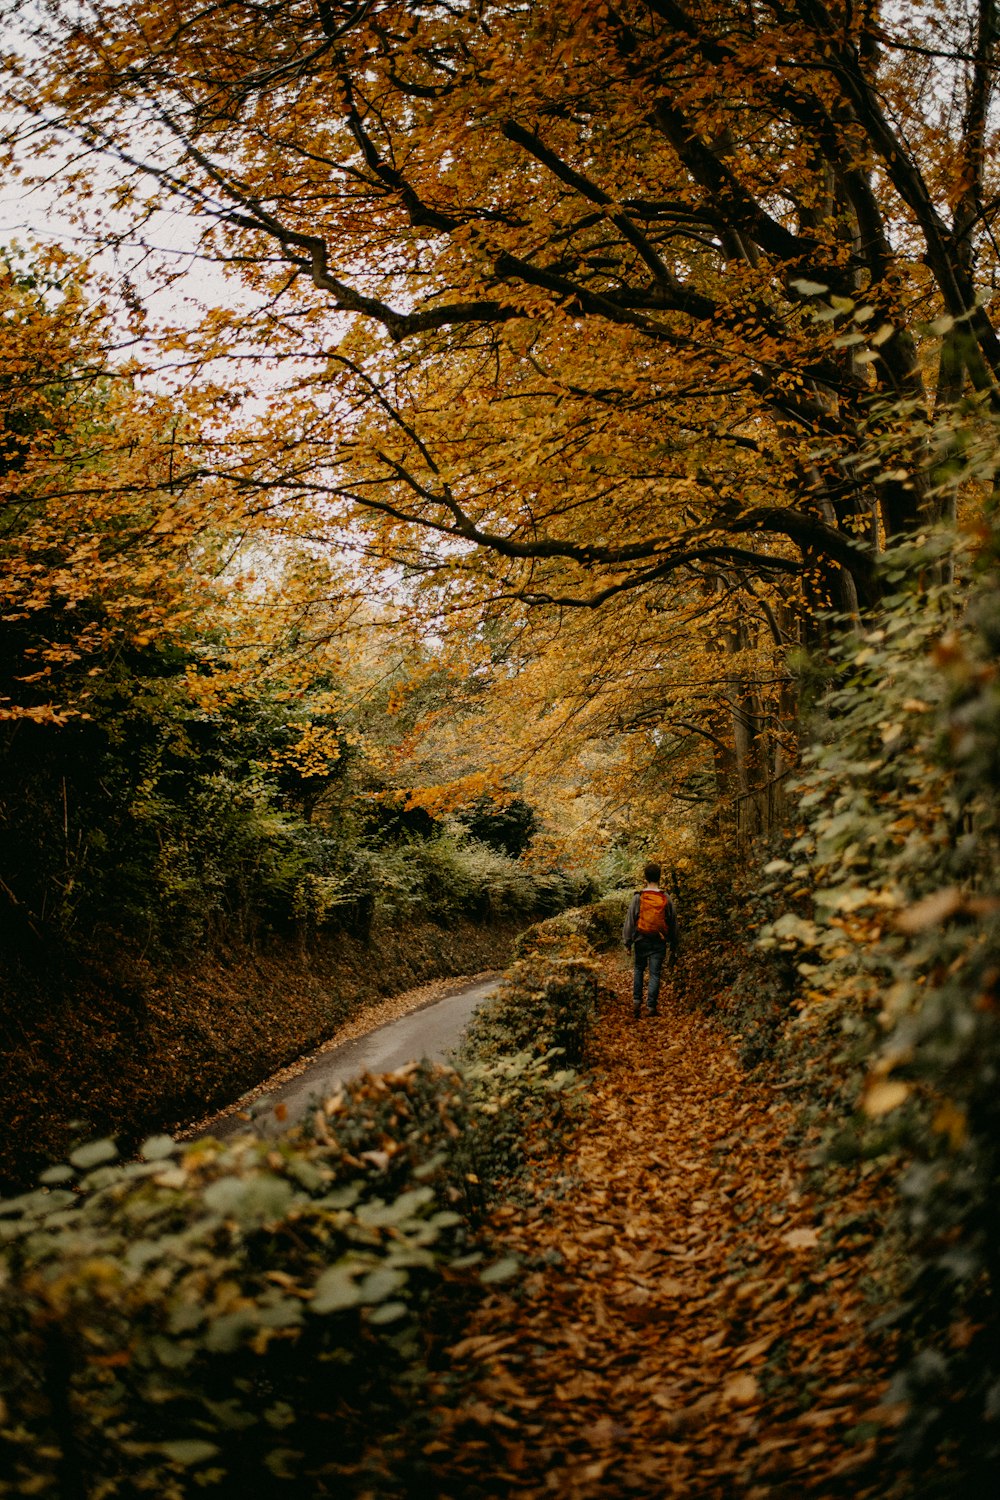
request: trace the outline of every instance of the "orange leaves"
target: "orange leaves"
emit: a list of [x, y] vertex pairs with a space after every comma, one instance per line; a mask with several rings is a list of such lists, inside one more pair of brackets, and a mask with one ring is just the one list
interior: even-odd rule
[[88, 301], [84, 268], [59, 256], [40, 254], [34, 265], [0, 267], [0, 379], [6, 413], [0, 443], [0, 613], [4, 617], [10, 675], [0, 686], [0, 714], [38, 719], [84, 711], [96, 684], [91, 680], [126, 648], [137, 651], [178, 641], [211, 591], [192, 565], [195, 549], [218, 518], [214, 497], [193, 472], [192, 435], [181, 414], [160, 395], [143, 389], [123, 370], [110, 369], [108, 351], [117, 334], [101, 306]]
[[[443, 637], [455, 660], [469, 666], [472, 640], [484, 648], [468, 685], [494, 691], [477, 747], [498, 776], [526, 765], [577, 847], [592, 846], [634, 775], [665, 759], [677, 784], [710, 775], [715, 712], [728, 713], [728, 682], [705, 646], [707, 616], [732, 627], [730, 562], [757, 579], [768, 610], [772, 578], [794, 575], [797, 552], [778, 524], [798, 469], [773, 421], [772, 396], [811, 385], [818, 333], [802, 329], [768, 257], [734, 252], [676, 140], [652, 115], [663, 71], [706, 144], [735, 125], [727, 99], [765, 87], [755, 42], [725, 60], [727, 89], [711, 88], [711, 69], [680, 60], [701, 43], [653, 19], [640, 42], [610, 6], [549, 4], [482, 15], [475, 7], [362, 7], [338, 29], [334, 62], [321, 7], [296, 6], [285, 16], [249, 4], [191, 13], [177, 0], [142, 5], [66, 11], [67, 36], [25, 67], [71, 131], [101, 129], [134, 151], [134, 109], [158, 117], [171, 89], [171, 120], [198, 146], [160, 182], [159, 207], [180, 187], [186, 207], [208, 206], [212, 225], [199, 249], [235, 263], [244, 286], [142, 353], [186, 371], [231, 359], [233, 405], [252, 389], [249, 420], [226, 414], [225, 392], [184, 394], [224, 514], [277, 541], [363, 557], [415, 635]], [[773, 198], [775, 180], [806, 173], [810, 153], [794, 138], [764, 154], [757, 132], [724, 143], [728, 168]], [[757, 598], [738, 619], [740, 666], [769, 678], [772, 655]], [[124, 181], [92, 205], [104, 229], [146, 194], [159, 166]], [[329, 593], [318, 578], [297, 580], [297, 597], [313, 604]], [[713, 608], [702, 585], [707, 568], [730, 599]], [[659, 743], [663, 723], [686, 723], [679, 745]], [[582, 782], [596, 787], [588, 806], [566, 811]], [[526, 605], [546, 615], [540, 628], [528, 627]], [[576, 628], [557, 611], [584, 609]], [[622, 602], [635, 589], [643, 609]]]
[[781, 1242], [791, 1250], [805, 1250], [815, 1248], [819, 1242], [819, 1233], [815, 1228], [801, 1227], [789, 1231], [782, 1235]]
[[738, 1374], [726, 1381], [722, 1389], [721, 1402], [722, 1406], [741, 1407], [747, 1406], [755, 1400], [759, 1391], [758, 1380], [751, 1374]]
[[484, 1359], [514, 1345], [518, 1341], [514, 1335], [501, 1336], [487, 1335], [479, 1335], [464, 1339], [446, 1350], [452, 1360]]
[[911, 1093], [910, 1087], [905, 1081], [886, 1078], [876, 1078], [866, 1087], [862, 1100], [862, 1107], [869, 1118], [878, 1119], [890, 1113], [904, 1103]]
[[[916, 99], [890, 88], [894, 115], [906, 122], [881, 175], [845, 173], [844, 163], [877, 156], [893, 133], [885, 120], [867, 141], [851, 100], [875, 101], [903, 64], [880, 57], [879, 89], [827, 18], [762, 21], [758, 7], [627, 8], [546, 0], [527, 6], [186, 6], [178, 0], [123, 0], [118, 6], [51, 4], [52, 31], [20, 62], [25, 110], [51, 109], [72, 136], [107, 138], [121, 157], [113, 186], [81, 183], [104, 236], [125, 216], [177, 204], [204, 214], [190, 238], [202, 254], [230, 261], [241, 288], [142, 353], [187, 371], [229, 361], [230, 390], [184, 396], [216, 494], [194, 485], [195, 511], [273, 538], [270, 565], [294, 540], [344, 566], [328, 590], [317, 576], [296, 579], [297, 601], [384, 592], [413, 637], [439, 641], [466, 670], [468, 696], [490, 694], [473, 747], [494, 776], [529, 774], [567, 841], [588, 849], [616, 832], [635, 785], [671, 825], [714, 784], [725, 786], [732, 724], [761, 762], [735, 768], [739, 783], [771, 780], [762, 745], [780, 740], [794, 692], [780, 661], [805, 612], [875, 590], [865, 549], [879, 547], [870, 483], [859, 463], [878, 382], [919, 395], [922, 362], [896, 339], [890, 380], [881, 329], [901, 327], [935, 275], [949, 289], [967, 277], [923, 254], [910, 188], [927, 178], [937, 204], [966, 191], [958, 145], [933, 138]], [[139, 438], [137, 467], [121, 491], [160, 504], [161, 470]], [[919, 495], [886, 495], [883, 519], [891, 533], [926, 513]], [[414, 778], [439, 788], [468, 771], [430, 735], [431, 757], [449, 762]], [[958, 45], [944, 7], [929, 20], [882, 18], [889, 31], [936, 25]], [[992, 264], [987, 225], [976, 218], [968, 263]], [[152, 122], [167, 114], [177, 137], [161, 155]], [[914, 470], [905, 451], [886, 465], [886, 479]], [[894, 178], [904, 158], [911, 177], [903, 194]], [[859, 285], [869, 299], [846, 327]], [[154, 569], [137, 595], [163, 584]]]
[[755, 1364], [759, 1362], [760, 1357], [764, 1355], [772, 1348], [778, 1337], [777, 1332], [771, 1332], [739, 1350], [732, 1361], [732, 1366], [734, 1370], [751, 1363]]
[[[479, 1368], [474, 1396], [466, 1407], [439, 1414], [456, 1439], [451, 1454], [436, 1453], [444, 1492], [464, 1473], [508, 1472], [524, 1496], [680, 1495], [714, 1500], [725, 1493], [824, 1495], [827, 1474], [855, 1471], [873, 1450], [852, 1441], [851, 1430], [877, 1403], [884, 1381], [859, 1314], [864, 1263], [829, 1257], [816, 1227], [802, 1221], [815, 1213], [784, 1145], [785, 1122], [767, 1090], [743, 1077], [720, 1034], [675, 998], [656, 1021], [631, 1022], [626, 978], [612, 961], [609, 975], [618, 993], [599, 1028], [591, 1114], [570, 1157], [553, 1165], [553, 1176], [520, 1213], [509, 1207], [496, 1217], [494, 1232], [529, 1265], [536, 1265], [517, 1297], [498, 1293], [486, 1302], [467, 1338], [450, 1352], [457, 1363], [472, 1359]], [[859, 1478], [855, 1495], [872, 1493]]]

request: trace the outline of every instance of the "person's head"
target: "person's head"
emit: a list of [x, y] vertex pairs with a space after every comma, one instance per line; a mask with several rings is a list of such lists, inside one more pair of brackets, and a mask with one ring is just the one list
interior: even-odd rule
[[661, 867], [659, 863], [652, 861], [645, 863], [644, 870], [644, 877], [647, 884], [658, 884], [661, 876]]

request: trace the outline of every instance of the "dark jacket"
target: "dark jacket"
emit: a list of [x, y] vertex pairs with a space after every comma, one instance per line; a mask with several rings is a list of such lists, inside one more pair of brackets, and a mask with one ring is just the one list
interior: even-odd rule
[[[641, 891], [635, 891], [628, 909], [623, 929], [622, 939], [625, 949], [631, 948], [637, 936], [636, 927], [640, 906]], [[673, 956], [677, 952], [679, 936], [676, 912], [672, 898], [668, 894], [665, 915], [669, 943]], [[659, 940], [647, 934], [640, 934], [642, 941], [655, 942]], [[647, 887], [644, 889], [662, 889], [659, 887]]]

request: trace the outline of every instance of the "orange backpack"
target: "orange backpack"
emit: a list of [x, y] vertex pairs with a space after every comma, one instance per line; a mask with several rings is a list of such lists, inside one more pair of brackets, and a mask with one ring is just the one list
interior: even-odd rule
[[667, 910], [671, 899], [665, 892], [657, 890], [644, 890], [639, 893], [640, 903], [636, 926], [636, 935], [653, 936], [667, 940], [669, 936], [667, 918]]

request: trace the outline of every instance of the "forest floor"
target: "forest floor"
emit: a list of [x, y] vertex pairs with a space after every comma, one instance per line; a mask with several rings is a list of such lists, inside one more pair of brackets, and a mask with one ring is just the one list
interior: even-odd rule
[[658, 1018], [631, 1019], [630, 975], [617, 957], [605, 967], [615, 997], [604, 1007], [593, 1046], [589, 1117], [570, 1150], [523, 1208], [507, 1203], [491, 1219], [490, 1236], [522, 1259], [527, 1274], [487, 1297], [451, 1360], [478, 1369], [473, 1390], [458, 1408], [449, 1409], [446, 1382], [439, 1392], [442, 1432], [431, 1453], [441, 1496], [710, 1497], [714, 1500], [886, 1495], [893, 1412], [886, 1404], [890, 1341], [871, 1332], [878, 1313], [877, 1278], [884, 1273], [879, 1180], [872, 1168], [843, 1169], [836, 1203], [821, 1199], [811, 1184], [809, 1154], [816, 1146], [804, 1134], [788, 1094], [746, 1075], [722, 1026], [666, 991]]

